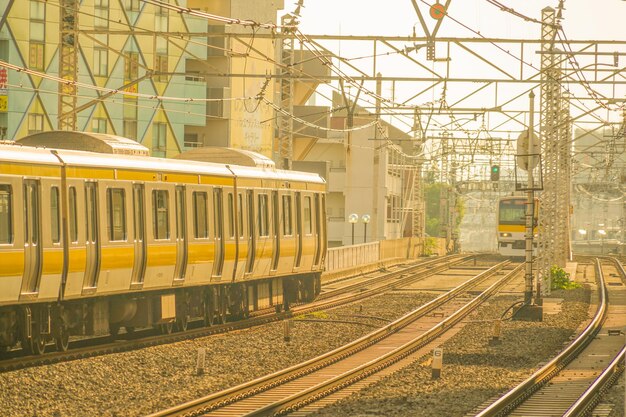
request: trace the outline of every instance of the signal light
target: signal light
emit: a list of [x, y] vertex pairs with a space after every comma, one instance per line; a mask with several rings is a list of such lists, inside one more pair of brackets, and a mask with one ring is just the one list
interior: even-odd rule
[[500, 169], [498, 165], [493, 165], [492, 167], [491, 165], [490, 177], [491, 181], [499, 181], [500, 173]]

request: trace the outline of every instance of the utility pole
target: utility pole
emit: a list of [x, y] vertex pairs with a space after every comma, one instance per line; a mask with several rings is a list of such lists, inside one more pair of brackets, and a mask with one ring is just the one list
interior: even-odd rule
[[77, 80], [77, 67], [78, 61], [77, 57], [78, 45], [78, 14], [79, 0], [60, 0], [60, 15], [59, 24], [60, 42], [59, 77], [67, 82], [59, 83], [58, 112], [58, 129], [74, 131], [76, 128], [77, 114], [75, 110], [77, 102], [77, 88], [75, 84]]

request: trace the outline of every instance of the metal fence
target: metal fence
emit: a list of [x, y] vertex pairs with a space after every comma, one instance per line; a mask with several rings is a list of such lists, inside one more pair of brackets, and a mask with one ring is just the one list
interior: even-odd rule
[[[326, 272], [341, 270], [393, 259], [413, 259], [424, 255], [424, 240], [417, 238], [403, 238], [401, 239], [386, 240], [354, 245], [338, 247], [328, 249], [326, 260]], [[431, 248], [434, 254], [442, 255], [443, 245], [437, 240], [435, 248]]]

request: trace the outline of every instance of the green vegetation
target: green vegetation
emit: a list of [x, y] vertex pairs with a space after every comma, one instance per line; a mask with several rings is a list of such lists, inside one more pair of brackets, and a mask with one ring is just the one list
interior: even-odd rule
[[574, 282], [570, 280], [570, 274], [566, 272], [561, 268], [555, 265], [553, 265], [550, 270], [551, 286], [551, 290], [562, 289], [571, 289], [580, 288], [581, 284]]
[[429, 256], [435, 253], [436, 253], [437, 243], [436, 239], [433, 237], [426, 237], [424, 243], [424, 255]]
[[[427, 235], [437, 237], [444, 237], [444, 233], [441, 227], [441, 221], [440, 217], [442, 213], [440, 212], [441, 202], [440, 197], [442, 190], [448, 190], [451, 188], [449, 185], [441, 183], [431, 183], [429, 184], [425, 184], [424, 196], [426, 209], [426, 231]], [[456, 205], [457, 214], [453, 234], [459, 235], [459, 227], [465, 211], [464, 205], [462, 199], [457, 196]]]

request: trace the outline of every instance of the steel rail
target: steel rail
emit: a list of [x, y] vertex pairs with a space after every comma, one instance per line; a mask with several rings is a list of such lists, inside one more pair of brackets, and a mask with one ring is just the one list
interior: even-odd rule
[[[472, 256], [460, 257], [456, 255], [436, 259], [418, 263], [407, 268], [376, 278], [380, 281], [392, 280], [399, 276], [409, 273], [415, 274], [423, 271], [426, 275], [396, 280], [368, 291], [337, 299], [327, 299], [333, 297], [371, 284], [370, 280], [337, 290], [326, 294], [321, 301], [315, 301], [311, 303], [294, 305], [292, 310], [280, 313], [276, 313], [270, 309], [258, 312], [249, 319], [193, 329], [183, 332], [164, 335], [151, 335], [139, 339], [121, 340], [111, 343], [109, 337], [101, 337], [72, 342], [73, 346], [77, 344], [82, 347], [70, 349], [65, 352], [52, 352], [39, 356], [18, 357], [0, 360], [0, 373], [25, 368], [64, 362], [143, 348], [167, 343], [171, 343], [244, 329], [290, 318], [294, 316], [336, 307], [367, 298], [410, 282], [425, 278], [452, 266], [460, 264], [472, 258]], [[99, 343], [96, 345], [84, 345], [90, 343]]]
[[534, 373], [528, 378], [489, 406], [476, 415], [476, 417], [498, 417], [506, 415], [532, 395], [558, 373], [568, 364], [579, 355], [580, 352], [591, 342], [600, 329], [606, 317], [608, 305], [607, 289], [601, 267], [600, 260], [596, 257], [596, 272], [599, 283], [599, 293], [600, 297], [599, 304], [593, 319], [573, 342], [553, 359]]
[[[626, 346], [624, 346], [607, 367], [585, 391], [580, 397], [566, 412], [562, 417], [579, 417], [588, 416], [593, 410], [600, 400], [602, 396], [618, 378], [624, 370], [626, 357]], [[624, 282], [626, 282], [626, 273], [620, 261], [615, 258], [603, 258], [613, 262], [620, 274]]]
[[418, 318], [423, 316], [457, 296], [468, 288], [483, 280], [508, 265], [510, 261], [505, 261], [494, 266], [468, 281], [387, 325], [352, 342], [304, 362], [231, 388], [164, 410], [151, 414], [150, 417], [178, 416], [197, 416], [215, 410], [278, 386], [316, 371], [350, 356], [382, 340], [391, 334], [396, 332]]
[[[283, 416], [335, 392], [351, 385], [356, 382], [380, 371], [407, 357], [438, 337], [455, 325], [496, 292], [522, 269], [523, 264], [518, 266], [450, 316], [414, 339], [380, 357], [344, 373], [336, 377], [301, 392], [245, 415], [245, 417], [272, 416]], [[474, 285], [497, 272], [494, 267], [462, 285], [465, 288]], [[447, 301], [452, 298], [451, 293], [443, 294]]]

